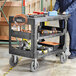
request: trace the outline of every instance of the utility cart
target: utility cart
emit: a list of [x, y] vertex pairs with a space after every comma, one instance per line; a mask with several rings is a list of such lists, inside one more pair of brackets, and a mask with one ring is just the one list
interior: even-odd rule
[[[15, 17], [12, 16], [10, 16], [9, 21], [9, 53], [11, 54], [10, 63], [11, 66], [16, 66], [18, 62], [18, 56], [29, 57], [27, 58], [32, 58], [31, 67], [30, 65], [31, 71], [36, 71], [38, 69], [39, 65], [38, 59], [47, 56], [54, 54], [59, 56], [60, 58], [60, 62], [63, 63], [67, 61], [67, 57], [66, 52], [65, 54], [67, 48], [66, 44], [67, 40], [66, 42], [67, 26], [67, 21], [70, 16], [71, 15], [66, 15], [50, 16], [38, 16], [32, 15], [34, 16], [27, 16], [27, 19], [28, 20], [25, 20], [26, 18], [20, 17], [16, 17], [14, 18], [16, 19], [12, 19]], [[29, 25], [31, 25], [31, 29], [30, 33], [29, 31], [17, 31], [13, 30], [11, 25], [14, 23], [17, 23], [18, 26], [18, 23], [26, 23], [24, 22], [27, 21], [26, 25], [27, 23], [27, 27]], [[49, 26], [45, 26], [45, 21], [56, 21], [54, 20], [59, 20], [57, 21], [63, 20], [64, 24], [64, 27], [60, 26], [60, 27]], [[21, 38], [22, 40], [22, 41], [18, 41], [20, 42], [19, 46], [15, 47], [13, 47], [12, 43], [11, 45], [12, 40], [11, 42], [11, 37]], [[56, 37], [59, 36], [60, 38], [60, 42], [59, 43], [53, 42], [49, 42], [44, 39]], [[26, 44], [28, 44], [27, 40], [30, 40], [30, 45], [31, 45], [30, 48], [25, 48], [28, 46], [30, 46]], [[28, 39], [24, 41], [23, 41], [23, 39]], [[62, 36], [63, 39], [61, 39]]]

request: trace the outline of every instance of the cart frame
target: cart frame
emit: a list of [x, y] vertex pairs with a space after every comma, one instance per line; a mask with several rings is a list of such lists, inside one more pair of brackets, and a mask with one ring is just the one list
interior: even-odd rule
[[[64, 56], [63, 52], [64, 53], [65, 53], [67, 48], [66, 44], [67, 40], [66, 41], [67, 37], [66, 39], [67, 35], [66, 37], [67, 31], [67, 25], [68, 17], [69, 19], [70, 15], [59, 15], [57, 16], [51, 16], [43, 17], [39, 17], [31, 18], [33, 17], [28, 17], [28, 24], [32, 25], [31, 26], [31, 33], [26, 33], [17, 31], [13, 31], [11, 28], [11, 23], [13, 23], [13, 18], [11, 15], [9, 18], [9, 53], [13, 55], [16, 55], [25, 57], [32, 58], [33, 59], [35, 64], [37, 63], [37, 59], [40, 58], [53, 54], [63, 53], [61, 54]], [[50, 38], [54, 37], [58, 37], [56, 36], [64, 36], [65, 37], [64, 40], [64, 44], [62, 48], [60, 49], [54, 50], [49, 53], [45, 54], [39, 55], [37, 51], [38, 51], [37, 48], [37, 43], [38, 45], [37, 40], [42, 39]], [[52, 27], [50, 26], [44, 26], [44, 22], [47, 21], [55, 21], [56, 20], [64, 20], [65, 24], [63, 25], [66, 27], [62, 28], [60, 27], [59, 29], [57, 26], [57, 29], [63, 31], [61, 33], [57, 33], [52, 35], [44, 36], [42, 36], [38, 35], [38, 23], [41, 23], [39, 24], [45, 28], [43, 29], [49, 29], [49, 31]], [[12, 47], [11, 42], [11, 38], [12, 36], [15, 37], [23, 38], [28, 39], [32, 40], [31, 41], [31, 50], [29, 51], [21, 50], [17, 48], [15, 49], [16, 48]], [[31, 70], [34, 71], [36, 70]], [[50, 29], [48, 28], [50, 27]]]

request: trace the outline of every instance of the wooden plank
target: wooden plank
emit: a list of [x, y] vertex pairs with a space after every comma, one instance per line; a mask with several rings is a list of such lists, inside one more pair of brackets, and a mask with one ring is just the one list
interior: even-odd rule
[[53, 42], [45, 41], [43, 42], [39, 42], [42, 44], [53, 45], [59, 45], [59, 43]]
[[[3, 6], [22, 6], [22, 1], [7, 1], [5, 5]], [[2, 6], [4, 2], [5, 1], [0, 1], [0, 6]]]
[[[0, 26], [8, 26], [8, 24], [4, 17], [1, 17], [0, 20]], [[9, 20], [8, 17], [7, 20]]]
[[[16, 16], [17, 14], [21, 14], [22, 12], [22, 7], [21, 6], [17, 7], [13, 6], [9, 7], [7, 6], [3, 8], [3, 10], [7, 18], [8, 17], [9, 19], [9, 16]], [[2, 13], [2, 17], [5, 17], [3, 15]]]
[[[0, 40], [9, 40], [9, 36], [0, 36]], [[12, 40], [17, 40], [14, 38], [12, 38]]]
[[[22, 6], [22, 1], [7, 1], [5, 5], [6, 6]], [[34, 1], [27, 1], [25, 5], [26, 6], [30, 5], [30, 2], [32, 4], [36, 3], [36, 0], [32, 0]], [[5, 1], [0, 1], [0, 6], [2, 6], [4, 2]], [[37, 0], [38, 3], [40, 0]]]
[[[0, 36], [0, 40], [9, 40], [9, 36]], [[10, 39], [16, 41], [16, 39], [17, 38], [13, 37]], [[20, 39], [18, 38], [18, 40], [22, 40]]]
[[[0, 20], [0, 22], [5, 22], [6, 21], [4, 17], [1, 17]], [[9, 20], [9, 18], [6, 19]]]
[[3, 35], [8, 36], [9, 36], [9, 26], [0, 26], [0, 36], [5, 36]]

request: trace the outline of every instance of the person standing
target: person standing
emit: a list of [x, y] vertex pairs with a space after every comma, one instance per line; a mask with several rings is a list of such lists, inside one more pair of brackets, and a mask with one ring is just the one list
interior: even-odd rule
[[[70, 53], [69, 59], [73, 59], [76, 58], [76, 0], [56, 0], [56, 2], [53, 10], [58, 11], [58, 9], [60, 9], [60, 13], [63, 14], [71, 14], [71, 15], [68, 21], [68, 30], [70, 38], [70, 44], [69, 49], [71, 50], [69, 50], [71, 54]], [[64, 21], [61, 20], [60, 22], [60, 26], [61, 24], [64, 28]], [[63, 38], [62, 36], [61, 39]]]

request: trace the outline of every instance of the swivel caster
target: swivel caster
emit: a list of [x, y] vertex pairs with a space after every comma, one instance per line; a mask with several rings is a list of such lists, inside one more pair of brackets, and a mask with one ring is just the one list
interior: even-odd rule
[[9, 61], [10, 65], [13, 67], [15, 67], [18, 63], [18, 57], [13, 55], [12, 55]]
[[34, 72], [38, 70], [39, 66], [39, 64], [37, 60], [35, 62], [34, 59], [31, 63], [30, 69], [31, 67], [31, 72]]
[[66, 52], [62, 52], [60, 56], [60, 62], [63, 64], [67, 61], [68, 57], [65, 53]]

